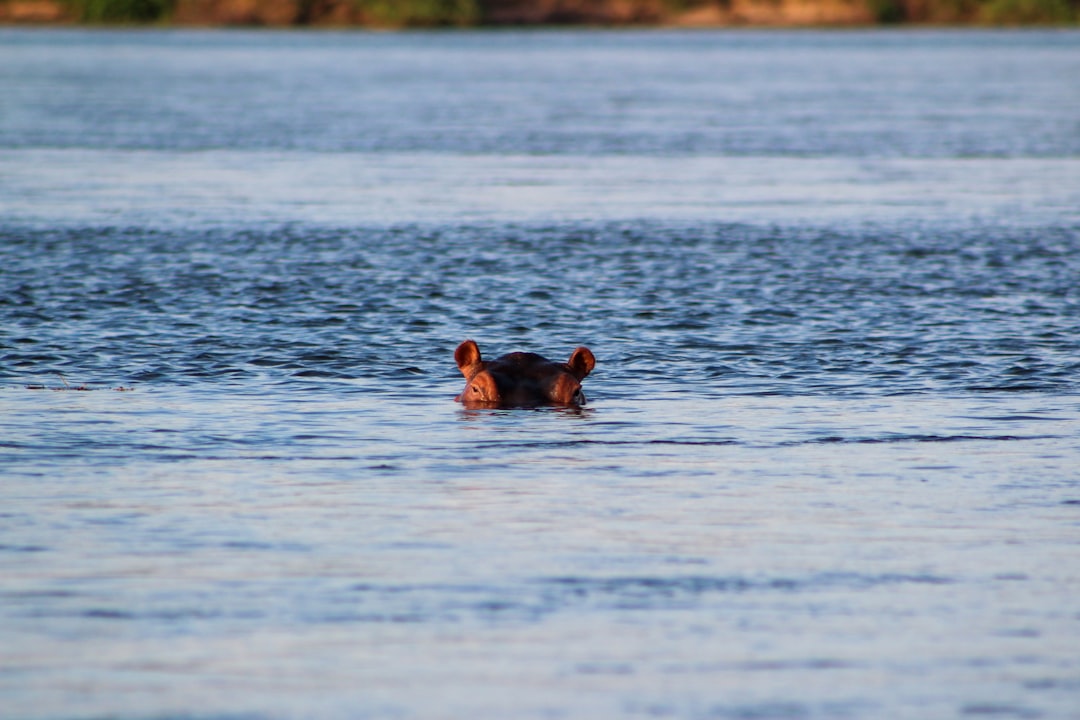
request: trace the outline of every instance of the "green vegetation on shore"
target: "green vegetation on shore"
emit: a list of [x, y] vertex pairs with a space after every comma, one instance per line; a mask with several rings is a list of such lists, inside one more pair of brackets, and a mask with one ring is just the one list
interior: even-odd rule
[[147, 23], [161, 21], [170, 17], [173, 7], [173, 0], [69, 0], [71, 16], [78, 21], [89, 23]]
[[478, 0], [413, 0], [406, 2], [398, 0], [351, 0], [361, 12], [379, 25], [388, 26], [470, 26], [481, 24], [482, 19], [481, 8]]
[[998, 26], [1041, 25], [1060, 25], [1074, 23], [1080, 15], [1080, 3], [1063, 0], [928, 0], [913, 8], [914, 3], [903, 0], [868, 0], [873, 17], [880, 23], [889, 24], [916, 22], [931, 24], [985, 25]]
[[0, 22], [69, 22], [99, 24], [252, 25], [294, 26], [301, 25], [365, 26], [394, 28], [564, 24], [718, 26], [783, 26], [905, 24], [1014, 26], [1019, 25], [1069, 25], [1080, 21], [1080, 0], [0, 0]]

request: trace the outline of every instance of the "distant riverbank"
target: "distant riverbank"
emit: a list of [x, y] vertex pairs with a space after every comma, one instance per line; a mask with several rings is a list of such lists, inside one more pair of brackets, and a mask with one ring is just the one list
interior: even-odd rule
[[979, 25], [1000, 26], [1031, 25], [1074, 25], [1080, 17], [1080, 0], [0, 0], [0, 24], [154, 24], [174, 26], [304, 26], [389, 28], [560, 25], [706, 27], [751, 26], [861, 26], [883, 24]]

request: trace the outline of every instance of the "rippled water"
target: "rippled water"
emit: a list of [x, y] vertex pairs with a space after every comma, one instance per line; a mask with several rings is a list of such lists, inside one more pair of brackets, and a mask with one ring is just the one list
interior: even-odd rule
[[[221, 33], [1, 31], [0, 39], [0, 509], [0, 716], [17, 718], [568, 717], [1076, 717], [1080, 686], [1080, 150], [1080, 37], [1075, 33]], [[463, 385], [451, 355], [466, 336], [491, 355], [523, 348], [562, 358], [584, 343], [598, 358], [584, 410], [466, 411], [451, 400]]]

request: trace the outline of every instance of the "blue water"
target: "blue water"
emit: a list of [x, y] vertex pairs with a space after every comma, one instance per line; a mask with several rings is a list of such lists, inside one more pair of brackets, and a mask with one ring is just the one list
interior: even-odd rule
[[[418, 34], [2, 30], [0, 40], [0, 716], [7, 718], [1076, 718], [1080, 712], [1080, 100], [1078, 32], [474, 32]], [[524, 349], [561, 359], [584, 343], [598, 356], [585, 409], [467, 411], [452, 400], [463, 384], [452, 351], [469, 336], [489, 355]]]

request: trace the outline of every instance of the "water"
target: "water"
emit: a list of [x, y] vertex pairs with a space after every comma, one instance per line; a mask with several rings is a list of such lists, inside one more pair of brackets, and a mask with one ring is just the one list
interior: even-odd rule
[[[1080, 162], [1080, 37], [1074, 32], [938, 33], [293, 33], [0, 31], [0, 715], [13, 718], [1076, 717], [1080, 705]], [[583, 343], [598, 355], [584, 410], [465, 411], [451, 399], [462, 387], [451, 353], [468, 336], [490, 355], [522, 348], [561, 358]]]

